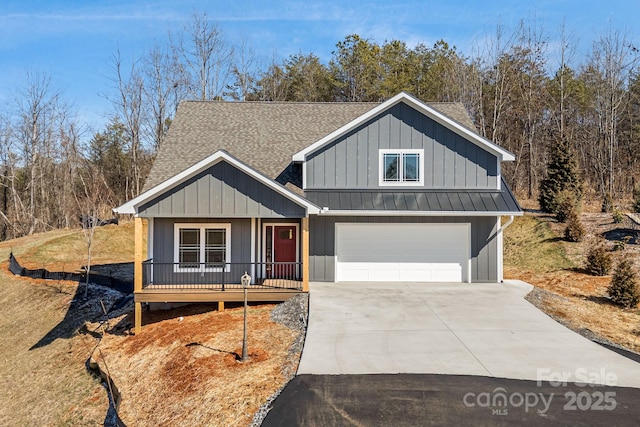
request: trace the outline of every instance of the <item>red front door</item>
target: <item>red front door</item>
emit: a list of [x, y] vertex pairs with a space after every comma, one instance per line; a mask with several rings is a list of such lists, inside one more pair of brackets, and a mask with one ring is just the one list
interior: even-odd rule
[[296, 257], [297, 255], [297, 242], [296, 227], [292, 225], [290, 226], [273, 226], [272, 231], [272, 262], [274, 263], [271, 269], [270, 277], [275, 278], [282, 278], [295, 280], [297, 275]]

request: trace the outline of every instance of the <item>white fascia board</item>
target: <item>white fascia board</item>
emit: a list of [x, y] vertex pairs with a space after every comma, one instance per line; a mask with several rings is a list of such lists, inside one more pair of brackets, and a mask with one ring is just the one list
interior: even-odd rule
[[402, 91], [401, 93], [380, 104], [369, 111], [348, 123], [299, 152], [295, 153], [292, 157], [292, 161], [297, 162], [304, 162], [307, 154], [315, 151], [319, 148], [346, 133], [356, 127], [360, 124], [365, 122], [383, 111], [399, 102], [407, 95]]
[[297, 162], [304, 162], [308, 154], [313, 152], [328, 143], [343, 135], [382, 112], [402, 101], [415, 108], [444, 126], [497, 156], [499, 161], [514, 161], [516, 156], [467, 128], [405, 92], [401, 92], [388, 100], [321, 139], [317, 141], [308, 147], [296, 153], [292, 157], [292, 161]]
[[285, 197], [306, 208], [308, 214], [314, 214], [318, 213], [320, 209], [306, 199], [294, 193], [230, 155], [224, 151], [218, 149], [218, 151], [174, 176], [150, 189], [120, 206], [112, 210], [116, 213], [123, 214], [137, 214], [137, 208], [141, 205], [169, 190], [179, 184], [223, 160], [227, 162]]
[[409, 211], [365, 210], [336, 210], [324, 209], [318, 213], [322, 215], [335, 216], [430, 216], [465, 217], [469, 216], [478, 217], [511, 216], [522, 216], [524, 212], [492, 212], [470, 211]]

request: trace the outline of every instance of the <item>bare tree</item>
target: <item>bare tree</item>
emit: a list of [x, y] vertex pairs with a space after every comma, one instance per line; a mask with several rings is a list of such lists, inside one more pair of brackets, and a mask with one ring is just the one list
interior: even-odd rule
[[0, 241], [8, 239], [9, 235], [8, 229], [11, 225], [11, 221], [9, 218], [9, 190], [10, 186], [9, 175], [9, 169], [12, 162], [11, 133], [11, 128], [8, 122], [4, 117], [0, 116], [0, 170], [2, 174], [0, 178], [0, 195], [2, 199], [0, 211]]
[[144, 102], [147, 113], [144, 122], [146, 133], [151, 141], [155, 152], [166, 136], [170, 122], [180, 101], [184, 98], [184, 87], [181, 83], [180, 66], [172, 50], [156, 44], [143, 59], [144, 87]]
[[104, 181], [97, 170], [95, 170], [90, 163], [85, 162], [81, 171], [78, 175], [81, 185], [81, 189], [74, 194], [78, 210], [80, 211], [80, 220], [86, 245], [87, 255], [85, 286], [84, 297], [87, 298], [91, 270], [93, 243], [95, 230], [99, 225], [99, 218], [106, 214], [110, 208], [108, 202], [105, 198], [107, 192], [103, 185]]
[[567, 139], [567, 104], [572, 93], [572, 73], [569, 65], [574, 61], [576, 49], [574, 37], [568, 33], [564, 21], [560, 29], [560, 34], [558, 55], [559, 65], [556, 74], [555, 82], [556, 90], [552, 91], [551, 98], [554, 104], [550, 109], [555, 120], [559, 139], [563, 141]]
[[243, 37], [236, 52], [235, 64], [232, 69], [231, 73], [234, 79], [233, 83], [229, 88], [231, 98], [240, 101], [245, 101], [251, 92], [255, 91], [256, 75], [256, 71], [257, 59], [254, 51], [249, 45], [247, 39]]
[[17, 187], [13, 197], [16, 199], [17, 219], [26, 234], [56, 227], [56, 214], [51, 211], [53, 194], [50, 190], [50, 183], [59, 163], [60, 131], [62, 125], [70, 116], [70, 110], [61, 100], [60, 92], [52, 89], [50, 77], [44, 73], [27, 71], [27, 85], [18, 94], [15, 99], [16, 113], [16, 121], [14, 135], [21, 150], [16, 159], [24, 168], [23, 172], [26, 178], [24, 186], [26, 198], [18, 201], [22, 197]]
[[111, 79], [115, 87], [115, 95], [107, 97], [113, 104], [117, 120], [124, 125], [127, 135], [128, 149], [131, 160], [132, 173], [130, 185], [127, 189], [127, 197], [131, 199], [140, 193], [145, 177], [141, 174], [142, 162], [142, 130], [144, 115], [143, 105], [144, 85], [144, 80], [138, 66], [138, 61], [134, 61], [126, 74], [123, 65], [119, 49], [112, 59], [112, 66], [114, 75]]
[[520, 98], [522, 114], [521, 123], [521, 144], [525, 145], [526, 149], [528, 197], [532, 198], [538, 179], [537, 173], [540, 165], [539, 159], [543, 144], [538, 144], [541, 139], [539, 135], [543, 126], [546, 93], [545, 80], [545, 70], [546, 42], [542, 28], [533, 20], [528, 26], [521, 22], [519, 30], [518, 45], [514, 47], [513, 54], [514, 61], [518, 67], [516, 71], [518, 98]]
[[588, 80], [588, 86], [592, 94], [593, 109], [596, 115], [598, 132], [596, 140], [597, 144], [594, 151], [595, 158], [600, 160], [601, 171], [600, 176], [600, 190], [603, 194], [607, 193], [612, 196], [615, 194], [615, 167], [618, 144], [618, 125], [628, 97], [627, 89], [631, 75], [637, 65], [638, 58], [636, 49], [633, 45], [627, 33], [622, 33], [609, 26], [608, 30], [597, 38], [594, 44], [583, 74]]
[[201, 100], [210, 100], [221, 99], [230, 78], [233, 55], [233, 49], [226, 40], [219, 25], [209, 21], [205, 12], [201, 14], [194, 14], [192, 23], [184, 28], [176, 41], [172, 43], [176, 56], [180, 61], [182, 78], [187, 91], [193, 98]]

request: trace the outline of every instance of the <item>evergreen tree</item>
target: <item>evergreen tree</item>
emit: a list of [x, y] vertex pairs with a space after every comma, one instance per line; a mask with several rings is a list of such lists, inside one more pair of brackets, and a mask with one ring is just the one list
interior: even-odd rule
[[574, 153], [567, 141], [563, 140], [552, 150], [550, 161], [547, 165], [547, 176], [541, 181], [539, 190], [539, 202], [541, 210], [548, 213], [556, 213], [560, 203], [561, 196], [566, 197], [567, 192], [574, 197], [576, 203], [582, 198], [582, 182], [576, 158]]
[[628, 259], [624, 259], [618, 266], [615, 271], [612, 278], [611, 283], [607, 291], [613, 302], [626, 308], [632, 308], [636, 306], [640, 300], [640, 295], [637, 288], [636, 277], [635, 273], [633, 270], [632, 262]]

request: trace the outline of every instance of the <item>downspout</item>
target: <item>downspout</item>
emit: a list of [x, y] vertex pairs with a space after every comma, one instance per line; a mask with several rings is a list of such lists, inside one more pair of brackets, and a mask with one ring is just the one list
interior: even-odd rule
[[510, 214], [509, 219], [505, 224], [501, 226], [499, 230], [497, 230], [497, 234], [502, 233], [507, 227], [513, 223], [515, 216]]

